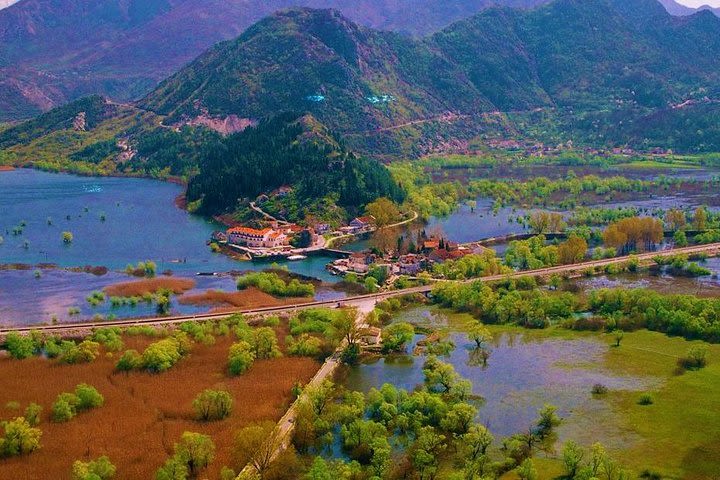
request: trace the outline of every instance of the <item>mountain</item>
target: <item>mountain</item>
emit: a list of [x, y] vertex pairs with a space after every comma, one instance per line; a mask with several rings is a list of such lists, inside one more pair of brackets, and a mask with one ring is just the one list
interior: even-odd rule
[[[348, 141], [359, 150], [399, 154], [408, 153], [409, 142], [417, 154], [428, 134], [439, 134], [437, 141], [468, 134], [476, 135], [485, 132], [490, 124], [497, 134], [497, 117], [527, 116], [539, 111], [551, 116], [551, 124], [560, 133], [549, 140], [568, 140], [569, 133], [584, 141], [605, 143], [605, 139], [638, 143], [649, 141], [686, 149], [692, 136], [682, 145], [671, 139], [641, 138], [642, 130], [631, 134], [617, 122], [632, 122], [638, 129], [646, 116], [675, 117], [713, 109], [720, 96], [720, 21], [707, 11], [684, 17], [673, 17], [655, 0], [560, 0], [531, 11], [496, 7], [450, 26], [433, 35], [420, 40], [359, 27], [335, 11], [300, 9], [279, 12], [254, 25], [237, 39], [217, 45], [164, 82], [138, 105], [168, 119], [168, 123], [182, 122], [206, 112], [215, 116], [235, 115], [251, 121], [287, 110], [309, 111], [335, 131], [350, 135]], [[517, 120], [505, 133], [523, 129]], [[405, 127], [406, 139], [394, 131], [401, 126]]]
[[674, 0], [659, 0], [670, 14], [677, 16], [684, 16], [691, 15], [699, 11], [708, 10], [715, 14], [716, 16], [720, 16], [720, 8], [714, 8], [707, 5], [696, 8], [686, 6], [679, 3]]
[[[335, 10], [292, 9], [278, 12], [258, 22], [234, 40], [221, 42], [171, 76], [140, 101], [130, 104], [106, 102], [96, 126], [67, 133], [68, 122], [74, 123], [84, 111], [80, 102], [47, 114], [52, 122], [29, 122], [0, 132], [0, 142], [18, 165], [43, 160], [48, 168], [81, 168], [88, 172], [193, 176], [207, 138], [235, 133], [291, 111], [309, 115], [351, 151], [385, 160], [418, 156], [429, 152], [465, 150], [468, 146], [508, 140], [557, 144], [569, 141], [598, 149], [628, 145], [645, 151], [656, 147], [686, 152], [720, 151], [720, 19], [706, 11], [683, 17], [671, 16], [656, 0], [558, 0], [531, 11], [496, 6], [421, 39], [359, 26]], [[36, 126], [55, 125], [49, 132]]]
[[[276, 10], [298, 5], [339, 8], [350, 18], [362, 24], [385, 30], [394, 30], [413, 35], [421, 35], [438, 30], [456, 20], [472, 15], [496, 2], [491, 0], [172, 0], [23, 0], [0, 11], [0, 121], [29, 117], [83, 95], [102, 94], [123, 102], [137, 98], [148, 92], [160, 81], [219, 41], [234, 38], [255, 22]], [[507, 5], [521, 7], [536, 6], [545, 0], [500, 0]]]

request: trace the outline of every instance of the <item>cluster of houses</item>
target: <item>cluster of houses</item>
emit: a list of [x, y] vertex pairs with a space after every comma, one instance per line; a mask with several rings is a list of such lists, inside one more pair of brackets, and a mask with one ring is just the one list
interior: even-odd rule
[[[261, 249], [282, 250], [284, 246], [289, 248], [292, 238], [306, 231], [310, 236], [310, 244], [314, 246], [317, 236], [331, 233], [332, 229], [327, 223], [319, 223], [310, 227], [302, 227], [296, 224], [275, 221], [263, 228], [255, 228], [244, 226], [233, 227], [224, 232], [216, 232], [213, 236], [213, 240], [237, 246], [255, 249]], [[344, 235], [358, 235], [375, 231], [375, 218], [371, 216], [356, 217], [346, 226], [342, 227], [335, 233], [339, 236]], [[276, 193], [277, 196], [284, 193]]]
[[366, 275], [373, 268], [385, 268], [389, 277], [396, 276], [416, 276], [421, 272], [430, 270], [433, 264], [440, 263], [449, 260], [454, 260], [470, 254], [480, 253], [484, 247], [479, 245], [467, 246], [435, 239], [429, 239], [424, 242], [419, 252], [396, 255], [390, 254], [381, 256], [368, 252], [360, 252], [354, 253], [347, 257], [338, 259], [327, 265], [327, 269], [332, 273], [338, 275], [344, 275], [351, 273], [361, 276]]

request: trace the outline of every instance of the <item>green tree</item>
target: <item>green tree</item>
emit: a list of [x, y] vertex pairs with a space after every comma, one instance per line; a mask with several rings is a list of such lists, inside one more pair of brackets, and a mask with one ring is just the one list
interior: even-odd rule
[[0, 438], [0, 457], [8, 457], [28, 454], [40, 448], [40, 439], [42, 435], [41, 430], [32, 426], [24, 417], [18, 417], [13, 420], [0, 422], [0, 426], [3, 430], [3, 434]]
[[556, 427], [561, 423], [561, 420], [557, 414], [557, 407], [547, 404], [546, 404], [539, 410], [539, 417], [536, 423], [535, 431], [540, 438], [543, 438], [549, 435], [553, 430]]
[[538, 474], [536, 469], [532, 460], [528, 458], [523, 461], [515, 470], [520, 480], [538, 480]]
[[73, 241], [73, 235], [72, 233], [68, 231], [64, 231], [63, 233], [62, 231], [62, 239], [63, 243], [68, 244], [72, 243]]
[[233, 399], [230, 393], [225, 390], [216, 390], [206, 389], [197, 396], [193, 401], [192, 405], [197, 419], [204, 421], [220, 420], [229, 416], [232, 410], [233, 403]]
[[570, 441], [564, 445], [562, 453], [563, 463], [567, 477], [567, 478], [574, 479], [580, 469], [585, 453], [575, 442]]
[[72, 480], [108, 480], [113, 478], [116, 472], [116, 467], [112, 464], [107, 456], [102, 456], [94, 460], [88, 462], [84, 462], [79, 460], [73, 463], [72, 472]]
[[437, 433], [431, 426], [421, 427], [418, 433], [415, 441], [410, 449], [410, 459], [418, 474], [421, 480], [431, 479], [434, 478], [437, 471], [439, 458], [445, 449], [445, 436]]
[[190, 476], [194, 477], [211, 463], [215, 455], [215, 446], [210, 437], [199, 433], [191, 432], [184, 432], [180, 438], [180, 442], [175, 444], [175, 457], [186, 466]]
[[135, 350], [130, 349], [124, 352], [124, 353], [118, 361], [115, 367], [118, 371], [127, 372], [142, 367], [143, 361], [141, 355]]
[[16, 359], [25, 359], [35, 354], [37, 346], [33, 338], [29, 335], [22, 335], [16, 332], [11, 332], [7, 334], [5, 341], [5, 347], [11, 356]]
[[270, 467], [275, 454], [282, 444], [283, 438], [275, 423], [267, 421], [260, 423], [252, 424], [243, 428], [236, 434], [233, 445], [233, 457], [239, 468], [243, 469], [246, 465], [250, 465], [257, 471], [261, 478]]
[[673, 240], [676, 246], [679, 247], [686, 247], [688, 244], [688, 240], [685, 232], [686, 231], [678, 230], [674, 233], [673, 238]]
[[102, 406], [104, 403], [104, 397], [100, 394], [96, 388], [87, 384], [80, 384], [76, 386], [75, 395], [77, 398], [77, 406], [78, 410], [85, 410]]
[[477, 424], [471, 426], [467, 432], [461, 437], [462, 441], [461, 444], [464, 449], [464, 456], [471, 461], [474, 461], [481, 457], [486, 455], [488, 448], [492, 445], [494, 438], [488, 429], [482, 425]]
[[34, 427], [39, 425], [41, 418], [40, 418], [42, 410], [42, 406], [38, 404], [34, 403], [30, 403], [26, 408], [24, 414], [24, 418], [27, 420], [28, 424]]
[[228, 368], [231, 375], [239, 375], [247, 371], [252, 365], [255, 359], [255, 353], [251, 345], [247, 342], [243, 341], [239, 341], [230, 346], [228, 360]]
[[413, 339], [415, 332], [414, 328], [411, 324], [403, 322], [399, 322], [386, 326], [382, 332], [382, 338], [383, 350], [386, 352], [395, 352], [402, 351], [406, 346]]
[[278, 344], [276, 333], [271, 327], [260, 327], [253, 330], [253, 339], [254, 337], [253, 345], [256, 359], [267, 359], [280, 357], [281, 353]]

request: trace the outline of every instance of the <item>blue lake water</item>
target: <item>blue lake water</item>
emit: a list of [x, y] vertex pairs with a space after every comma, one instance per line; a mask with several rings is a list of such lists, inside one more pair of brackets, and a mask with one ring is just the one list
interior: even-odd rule
[[[24, 169], [0, 173], [0, 234], [3, 238], [0, 248], [0, 264], [29, 264], [52, 263], [60, 267], [105, 266], [112, 271], [102, 276], [58, 270], [44, 269], [40, 278], [35, 278], [33, 270], [0, 271], [0, 323], [35, 323], [49, 321], [54, 314], [60, 321], [67, 320], [67, 309], [72, 306], [81, 307], [81, 319], [97, 314], [124, 316], [139, 316], [153, 313], [153, 306], [141, 306], [110, 311], [109, 307], [90, 309], [84, 298], [92, 291], [116, 282], [131, 280], [121, 272], [127, 264], [145, 260], [156, 261], [159, 273], [170, 269], [175, 276], [194, 277], [197, 281], [197, 290], [212, 288], [232, 290], [235, 284], [231, 277], [195, 277], [197, 272], [222, 272], [265, 269], [271, 265], [266, 262], [242, 262], [210, 251], [206, 243], [213, 231], [223, 227], [201, 216], [192, 215], [174, 205], [175, 198], [182, 193], [182, 186], [148, 179], [83, 177]], [[329, 281], [334, 279], [324, 268], [330, 257], [316, 256], [301, 262], [289, 262], [285, 264], [291, 271]], [[174, 305], [174, 312], [193, 313], [198, 307]], [[66, 231], [73, 233], [73, 241], [67, 244], [62, 241], [62, 233]], [[13, 229], [23, 224], [22, 233], [15, 235]], [[321, 296], [332, 295], [328, 292], [319, 292]]]
[[[492, 352], [486, 367], [471, 361], [472, 346], [461, 326], [441, 311], [420, 306], [400, 313], [396, 319], [427, 327], [450, 329], [449, 337], [458, 346], [448, 357], [441, 357], [443, 361], [451, 363], [458, 372], [473, 383], [473, 393], [482, 397], [479, 407], [478, 420], [485, 425], [498, 437], [526, 431], [537, 417], [538, 411], [546, 402], [557, 406], [559, 415], [569, 422], [582, 421], [574, 418], [574, 413], [599, 402], [591, 396], [591, 387], [598, 382], [612, 389], [641, 390], [649, 386], [653, 379], [632, 377], [615, 374], [598, 366], [609, 346], [597, 337], [567, 339], [561, 338], [539, 338], [521, 331], [497, 335], [492, 345]], [[388, 356], [350, 368], [343, 382], [347, 388], [366, 392], [372, 387], [378, 388], [386, 382], [410, 391], [423, 383], [422, 366], [426, 357], [407, 354]], [[412, 344], [407, 352], [414, 350]], [[417, 335], [416, 341], [423, 337]]]

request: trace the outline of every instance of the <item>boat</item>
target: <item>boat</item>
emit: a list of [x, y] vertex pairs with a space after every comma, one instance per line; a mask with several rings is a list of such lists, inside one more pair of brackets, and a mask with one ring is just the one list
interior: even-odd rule
[[306, 256], [297, 254], [295, 255], [291, 255], [286, 258], [290, 261], [297, 261], [304, 260], [308, 257]]

